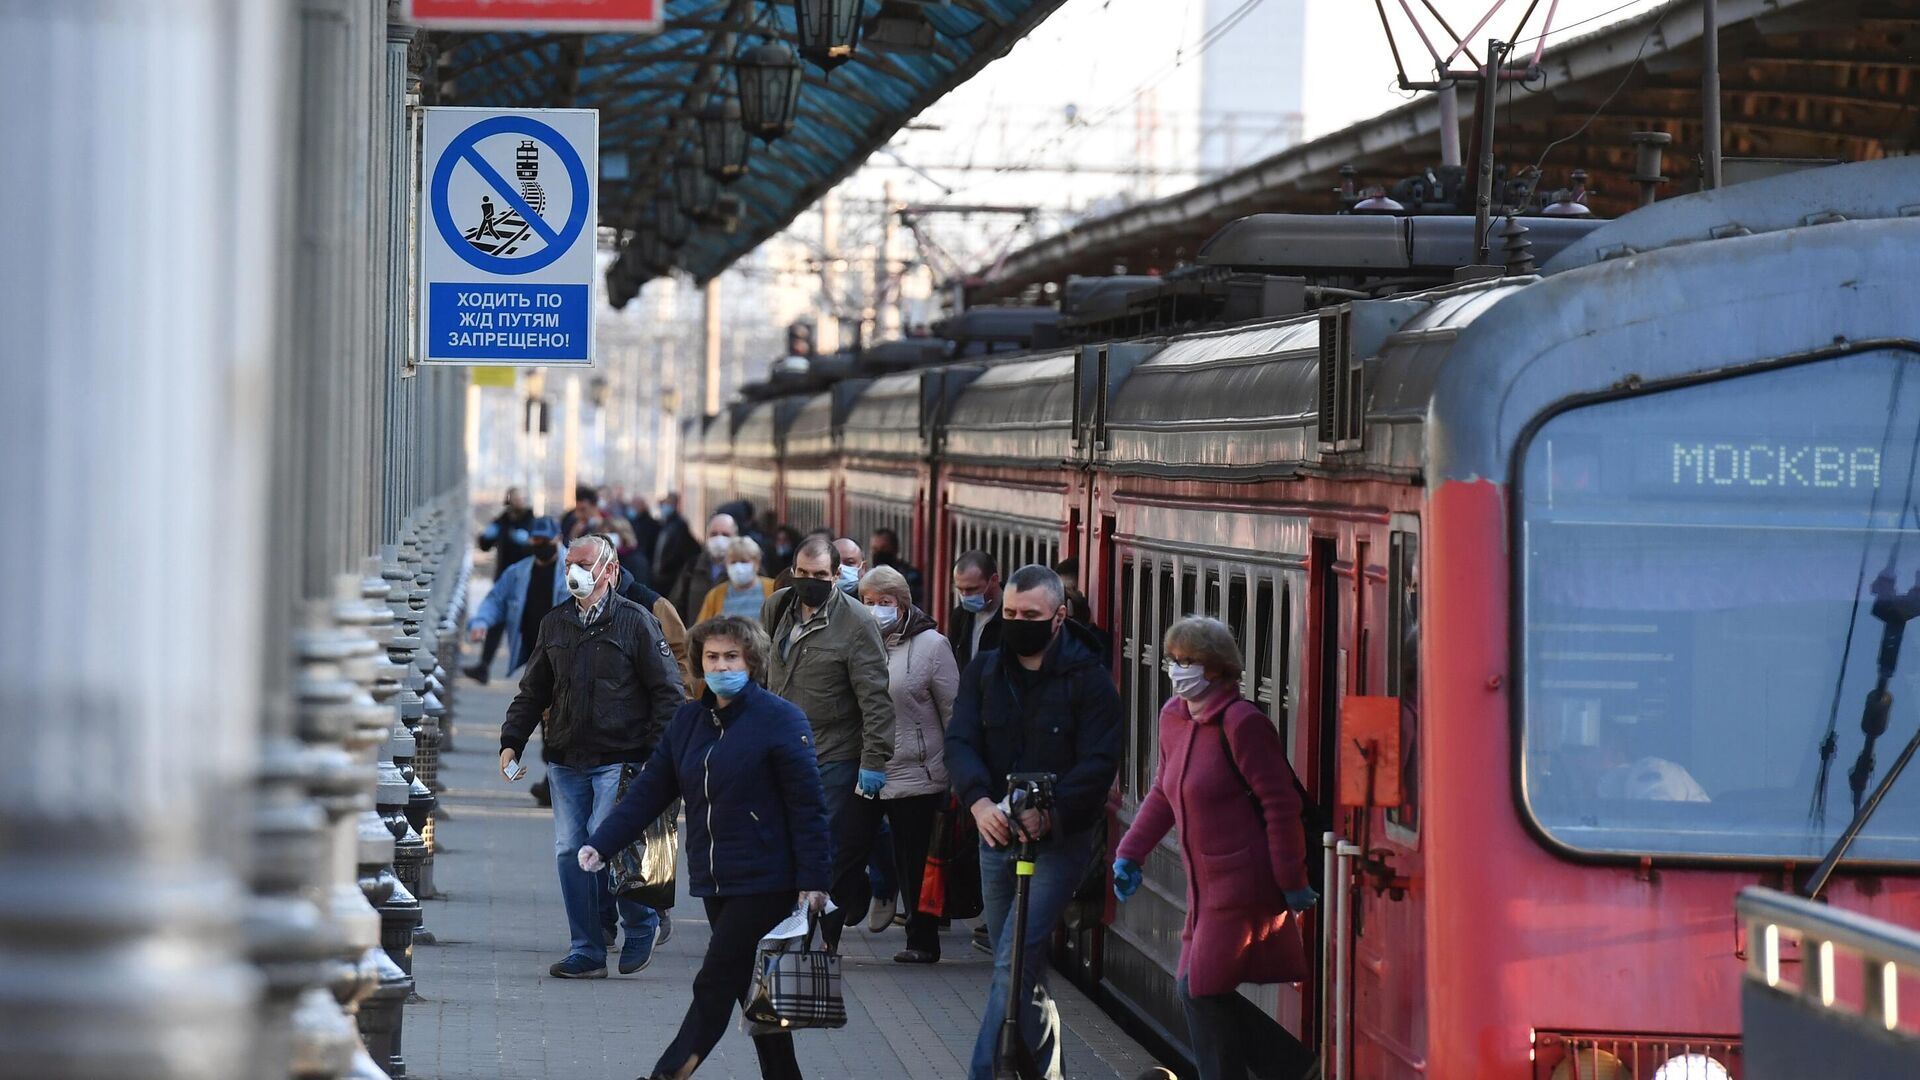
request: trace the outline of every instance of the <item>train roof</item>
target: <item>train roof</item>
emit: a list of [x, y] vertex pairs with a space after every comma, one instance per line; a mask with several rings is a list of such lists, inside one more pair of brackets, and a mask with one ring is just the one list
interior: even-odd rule
[[986, 366], [955, 398], [944, 425], [944, 452], [947, 459], [981, 464], [1007, 464], [1057, 466], [1075, 458], [1074, 411], [1077, 350], [1065, 350]]
[[851, 408], [842, 429], [842, 450], [850, 457], [859, 457], [916, 461], [924, 455], [922, 400], [923, 372], [909, 372], [876, 378]]
[[[1252, 479], [1290, 476], [1310, 471], [1363, 471], [1405, 480], [1420, 476], [1424, 443], [1419, 429], [1431, 384], [1460, 328], [1536, 278], [1518, 277], [1460, 284], [1406, 298], [1360, 301], [1300, 317], [1175, 338], [1135, 368], [1113, 393], [1104, 414], [1103, 464], [1117, 473], [1212, 479]], [[1330, 346], [1360, 369], [1358, 387], [1366, 430], [1357, 438], [1328, 440], [1321, 424], [1327, 390], [1321, 376], [1322, 357]]]
[[746, 409], [734, 429], [731, 444], [731, 455], [734, 460], [754, 460], [772, 462], [783, 452], [789, 427], [805, 403], [805, 398], [787, 397], [758, 402]]
[[861, 378], [844, 380], [835, 384], [826, 391], [808, 398], [797, 412], [787, 437], [787, 451], [789, 459], [823, 458], [837, 452], [844, 422], [853, 405], [869, 388], [873, 380]]
[[1814, 168], [1662, 201], [1610, 222], [1570, 244], [1543, 267], [1546, 274], [1562, 273], [1611, 258], [1707, 240], [1723, 239], [1845, 220], [1888, 219], [1920, 215], [1920, 157], [1903, 157]]

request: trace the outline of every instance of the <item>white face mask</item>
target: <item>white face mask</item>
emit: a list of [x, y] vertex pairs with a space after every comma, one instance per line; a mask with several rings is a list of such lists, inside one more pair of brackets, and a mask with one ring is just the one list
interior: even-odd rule
[[595, 588], [596, 579], [606, 564], [604, 557], [596, 561], [591, 568], [578, 564], [572, 564], [568, 567], [566, 577], [568, 590], [575, 599], [585, 601], [591, 596]]
[[1182, 664], [1170, 662], [1166, 667], [1175, 693], [1181, 698], [1190, 700], [1200, 697], [1209, 689], [1211, 682], [1206, 676], [1202, 666], [1195, 664]]
[[752, 584], [756, 576], [756, 570], [754, 564], [741, 562], [735, 562], [727, 564], [727, 575], [734, 586], [743, 589]]
[[733, 537], [721, 535], [708, 537], [706, 544], [706, 550], [711, 560], [718, 561], [724, 559], [734, 539]]
[[872, 614], [879, 626], [883, 629], [890, 627], [898, 618], [899, 613], [896, 607], [888, 605], [867, 605], [868, 609]]

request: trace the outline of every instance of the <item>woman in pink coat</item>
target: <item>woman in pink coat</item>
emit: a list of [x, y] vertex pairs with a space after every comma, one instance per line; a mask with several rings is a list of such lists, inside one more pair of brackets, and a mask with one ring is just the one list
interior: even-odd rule
[[1294, 982], [1307, 978], [1308, 967], [1296, 917], [1318, 900], [1307, 879], [1301, 797], [1282, 742], [1270, 720], [1238, 693], [1243, 661], [1230, 629], [1216, 619], [1188, 616], [1167, 629], [1163, 651], [1176, 695], [1159, 714], [1159, 774], [1122, 842], [1114, 866], [1115, 895], [1124, 902], [1141, 885], [1143, 864], [1170, 827], [1178, 827], [1186, 881], [1186, 913], [1177, 983], [1200, 1080], [1246, 1080], [1250, 1060], [1271, 1061], [1281, 1075], [1302, 1076], [1312, 1061], [1306, 1049], [1235, 993], [1239, 984]]

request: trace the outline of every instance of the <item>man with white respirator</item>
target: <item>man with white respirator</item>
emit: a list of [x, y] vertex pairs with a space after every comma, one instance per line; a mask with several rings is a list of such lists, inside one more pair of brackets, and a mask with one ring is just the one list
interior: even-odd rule
[[[602, 920], [604, 905], [615, 903], [606, 870], [590, 873], [579, 868], [575, 853], [613, 808], [623, 768], [645, 763], [684, 695], [678, 666], [658, 622], [650, 612], [614, 592], [620, 573], [616, 550], [601, 535], [588, 535], [567, 548], [565, 579], [572, 602], [556, 606], [541, 622], [529, 665], [501, 730], [500, 768], [509, 783], [526, 775], [521, 758], [536, 726], [541, 726], [555, 821], [556, 861], [571, 939], [568, 955], [549, 969], [558, 978], [605, 978], [608, 946]], [[624, 899], [617, 904], [626, 935], [619, 966], [623, 974], [641, 970], [650, 961], [658, 925], [657, 912]]]

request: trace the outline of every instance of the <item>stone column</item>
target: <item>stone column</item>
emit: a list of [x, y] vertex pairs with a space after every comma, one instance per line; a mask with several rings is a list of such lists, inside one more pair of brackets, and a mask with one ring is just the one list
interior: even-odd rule
[[[0, 129], [9, 157], [9, 252], [0, 262], [0, 374], [0, 499], [49, 525], [59, 571], [0, 575], [0, 736], [15, 767], [0, 790], [0, 1072], [38, 1080], [131, 1080], [255, 1076], [251, 1044], [263, 982], [245, 960], [246, 876], [265, 626], [264, 499], [274, 324], [281, 304], [274, 259], [284, 158], [274, 151], [288, 33], [285, 4], [264, 0], [66, 0], [0, 6], [0, 64], [10, 90]], [[169, 523], [131, 544], [104, 551], [85, 538], [105, 506], [116, 521]], [[279, 824], [290, 835], [309, 830], [312, 819], [296, 813]]]

